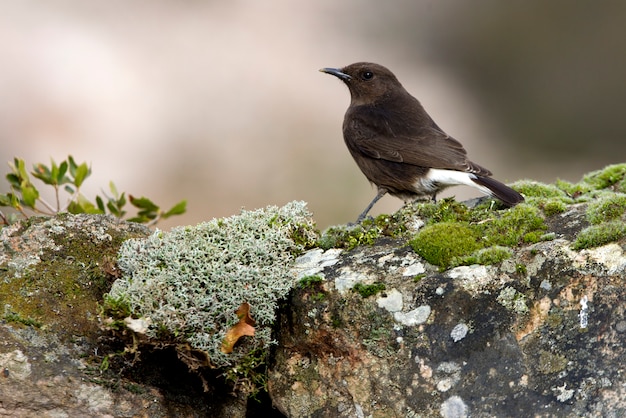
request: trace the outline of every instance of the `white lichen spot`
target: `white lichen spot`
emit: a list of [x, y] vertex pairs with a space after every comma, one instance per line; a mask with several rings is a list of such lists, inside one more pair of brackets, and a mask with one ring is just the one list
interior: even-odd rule
[[519, 382], [518, 381], [519, 386], [523, 387], [527, 387], [529, 382], [529, 376], [525, 374], [521, 376]]
[[612, 243], [600, 247], [581, 251], [581, 255], [585, 256], [585, 259], [592, 260], [602, 265], [606, 268], [609, 275], [614, 275], [626, 272], [626, 257], [620, 245]]
[[441, 287], [437, 287], [437, 289], [435, 291], [436, 294], [440, 296], [444, 294], [445, 293], [445, 289], [444, 288], [440, 286]]
[[357, 403], [354, 404], [355, 409], [355, 413], [357, 418], [365, 418], [365, 415], [363, 410], [361, 406]]
[[321, 272], [324, 268], [336, 264], [339, 260], [339, 256], [343, 249], [330, 249], [325, 251], [319, 248], [315, 248], [306, 252], [297, 258], [294, 264], [293, 269], [298, 279], [309, 276], [315, 275]]
[[445, 392], [449, 390], [453, 385], [453, 381], [450, 377], [446, 377], [437, 382], [437, 390], [441, 392]]
[[421, 218], [414, 218], [416, 219], [412, 222], [407, 222], [406, 225], [407, 229], [413, 232], [417, 232], [425, 223]]
[[390, 312], [398, 312], [402, 310], [403, 305], [402, 294], [396, 289], [394, 288], [386, 292], [385, 296], [378, 297], [376, 301], [379, 307], [385, 309]]
[[584, 295], [581, 299], [580, 301], [581, 309], [579, 313], [580, 327], [582, 329], [586, 329], [588, 326], [588, 299], [587, 295]]
[[464, 402], [459, 396], [452, 396], [443, 402], [440, 408], [440, 414], [445, 418], [465, 418], [469, 416], [469, 413], [467, 405]]
[[0, 354], [0, 368], [7, 371], [10, 377], [15, 379], [22, 380], [26, 379], [31, 373], [31, 365], [26, 355], [20, 350], [14, 350], [14, 351], [2, 354]]
[[382, 267], [385, 263], [394, 258], [394, 255], [392, 254], [388, 254], [386, 255], [381, 257], [377, 260], [377, 264]]
[[415, 362], [420, 365], [419, 366], [419, 372], [421, 377], [425, 379], [431, 379], [433, 375], [433, 371], [431, 367], [425, 363], [424, 359], [421, 358], [417, 356], [415, 358]]
[[335, 279], [335, 286], [337, 290], [340, 294], [344, 294], [349, 291], [353, 288], [355, 284], [360, 283], [367, 282], [370, 278], [370, 277], [360, 272], [355, 271], [349, 268], [342, 268], [340, 276]]
[[431, 307], [427, 305], [423, 305], [415, 309], [405, 313], [401, 312], [395, 312], [394, 317], [395, 321], [399, 322], [406, 326], [414, 326], [419, 325], [425, 323], [430, 315], [431, 311]]
[[560, 387], [556, 387], [552, 389], [555, 394], [557, 394], [556, 399], [561, 402], [565, 402], [569, 400], [573, 397], [575, 390], [573, 389], [567, 389], [567, 383], [565, 383]]
[[551, 282], [546, 279], [545, 279], [541, 282], [540, 287], [541, 288], [545, 290], [550, 291], [552, 288]]
[[488, 286], [493, 281], [495, 276], [491, 274], [488, 268], [482, 265], [474, 265], [470, 266], [461, 266], [451, 269], [445, 274], [452, 279], [457, 280], [464, 289], [470, 292], [477, 292]]
[[81, 384], [76, 390], [74, 394], [75, 398], [82, 402], [86, 403], [88, 405], [88, 409], [93, 412], [98, 412], [109, 409], [113, 404], [113, 400], [110, 393], [106, 390], [98, 386], [93, 385]]
[[419, 262], [410, 265], [404, 268], [402, 274], [405, 277], [409, 277], [414, 276], [425, 273], [425, 268], [423, 264]]
[[454, 342], [457, 342], [463, 339], [467, 334], [469, 330], [469, 328], [467, 324], [463, 323], [458, 323], [452, 330], [450, 335]]

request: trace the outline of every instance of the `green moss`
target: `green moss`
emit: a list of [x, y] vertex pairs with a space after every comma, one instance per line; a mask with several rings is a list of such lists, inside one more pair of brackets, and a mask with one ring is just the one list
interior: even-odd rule
[[555, 183], [556, 187], [563, 191], [570, 197], [575, 198], [582, 194], [588, 193], [592, 188], [587, 184], [582, 182], [578, 183], [573, 183], [563, 180], [557, 179]]
[[561, 189], [555, 185], [526, 180], [522, 180], [514, 183], [510, 186], [525, 196], [525, 198], [561, 198], [568, 199], [567, 194]]
[[120, 222], [104, 215], [76, 215], [64, 214], [53, 217], [32, 217], [10, 227], [17, 228], [10, 239], [16, 241], [23, 240], [24, 253], [14, 253], [6, 247], [6, 254], [12, 257], [5, 269], [0, 269], [0, 299], [5, 312], [13, 321], [54, 330], [61, 338], [69, 338], [73, 335], [92, 335], [100, 330], [96, 319], [99, 312], [98, 302], [109, 288], [116, 270], [115, 264], [117, 250], [125, 238], [145, 236], [147, 229], [136, 224]]
[[573, 245], [572, 248], [576, 250], [600, 246], [626, 237], [626, 224], [621, 221], [612, 221], [588, 227], [579, 232]]
[[618, 219], [623, 216], [626, 211], [626, 194], [611, 194], [589, 204], [586, 212], [587, 220], [592, 224], [599, 224], [608, 221]]
[[420, 273], [422, 274], [418, 274], [413, 277], [413, 281], [416, 283], [418, 283], [427, 275], [424, 273]]
[[317, 246], [325, 250], [332, 248], [343, 248], [349, 250], [353, 249], [361, 245], [372, 245], [380, 237], [382, 232], [381, 228], [369, 221], [364, 221], [363, 225], [347, 226], [336, 226], [327, 228], [321, 235], [317, 241]]
[[454, 200], [453, 198], [445, 198], [436, 203], [422, 203], [418, 206], [417, 215], [427, 219], [427, 224], [450, 222], [468, 221], [471, 215], [472, 210], [463, 204]]
[[508, 248], [496, 245], [491, 247], [483, 248], [476, 251], [469, 256], [458, 259], [456, 265], [473, 265], [471, 264], [490, 265], [497, 264], [512, 256], [512, 250]]
[[443, 268], [450, 266], [454, 258], [466, 256], [470, 254], [482, 246], [478, 243], [480, 236], [475, 229], [466, 224], [451, 222], [443, 222], [427, 226], [417, 233], [414, 238], [410, 240], [410, 244], [416, 253], [432, 264], [440, 266]]
[[557, 184], [556, 185], [539, 183], [539, 182], [524, 180], [513, 183], [513, 188], [517, 190], [525, 196], [527, 204], [540, 208], [546, 216], [551, 216], [556, 214], [565, 212], [567, 209], [567, 205], [574, 202], [573, 195], [569, 191], [573, 192], [574, 188], [563, 182], [559, 184], [568, 190], [565, 190]]
[[550, 216], [562, 213], [567, 210], [567, 204], [559, 199], [548, 199], [540, 203], [540, 207], [543, 211], [546, 216]]
[[547, 228], [538, 208], [528, 204], [522, 203], [508, 210], [504, 211], [500, 217], [484, 223], [484, 232], [487, 242], [491, 245], [498, 245], [510, 247], [519, 245], [520, 243], [537, 242], [539, 238]]
[[310, 276], [306, 276], [300, 279], [298, 283], [299, 287], [305, 289], [309, 288], [313, 288], [317, 285], [322, 283], [324, 279], [320, 276], [316, 275], [312, 275]]
[[2, 318], [4, 320], [10, 323], [21, 324], [27, 326], [31, 326], [37, 328], [42, 327], [43, 323], [34, 319], [30, 318], [24, 318], [18, 314], [14, 312], [6, 312]]
[[609, 165], [603, 169], [588, 174], [583, 177], [583, 181], [592, 187], [597, 190], [604, 189], [615, 186], [616, 190], [623, 193], [626, 193], [624, 189], [626, 186], [625, 180], [626, 176], [626, 164], [622, 163], [622, 164]]
[[385, 290], [386, 288], [385, 284], [379, 282], [367, 285], [360, 283], [356, 283], [352, 289], [364, 298], [372, 296]]
[[521, 274], [519, 275], [526, 276], [527, 274], [527, 268], [525, 265], [521, 264], [516, 264], [515, 267], [516, 273]]

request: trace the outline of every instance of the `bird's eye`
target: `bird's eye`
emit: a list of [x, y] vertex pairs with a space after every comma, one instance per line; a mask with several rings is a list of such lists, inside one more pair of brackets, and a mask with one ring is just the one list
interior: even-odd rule
[[373, 72], [369, 71], [364, 71], [361, 75], [361, 77], [362, 79], [368, 81], [366, 80], [371, 80], [374, 76]]

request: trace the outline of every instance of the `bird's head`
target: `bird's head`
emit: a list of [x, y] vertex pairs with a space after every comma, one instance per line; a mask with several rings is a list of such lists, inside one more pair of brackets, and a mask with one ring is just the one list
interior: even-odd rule
[[339, 69], [335, 68], [322, 68], [320, 71], [337, 77], [347, 85], [350, 91], [353, 105], [369, 104], [374, 103], [385, 97], [390, 96], [396, 92], [404, 91], [404, 89], [393, 73], [385, 67], [374, 63], [358, 62]]

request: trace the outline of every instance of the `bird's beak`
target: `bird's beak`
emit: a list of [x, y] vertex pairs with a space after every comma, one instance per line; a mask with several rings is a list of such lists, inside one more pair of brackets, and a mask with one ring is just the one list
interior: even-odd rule
[[318, 71], [333, 75], [344, 81], [348, 81], [352, 78], [351, 76], [347, 74], [342, 72], [340, 69], [332, 68], [323, 68]]

